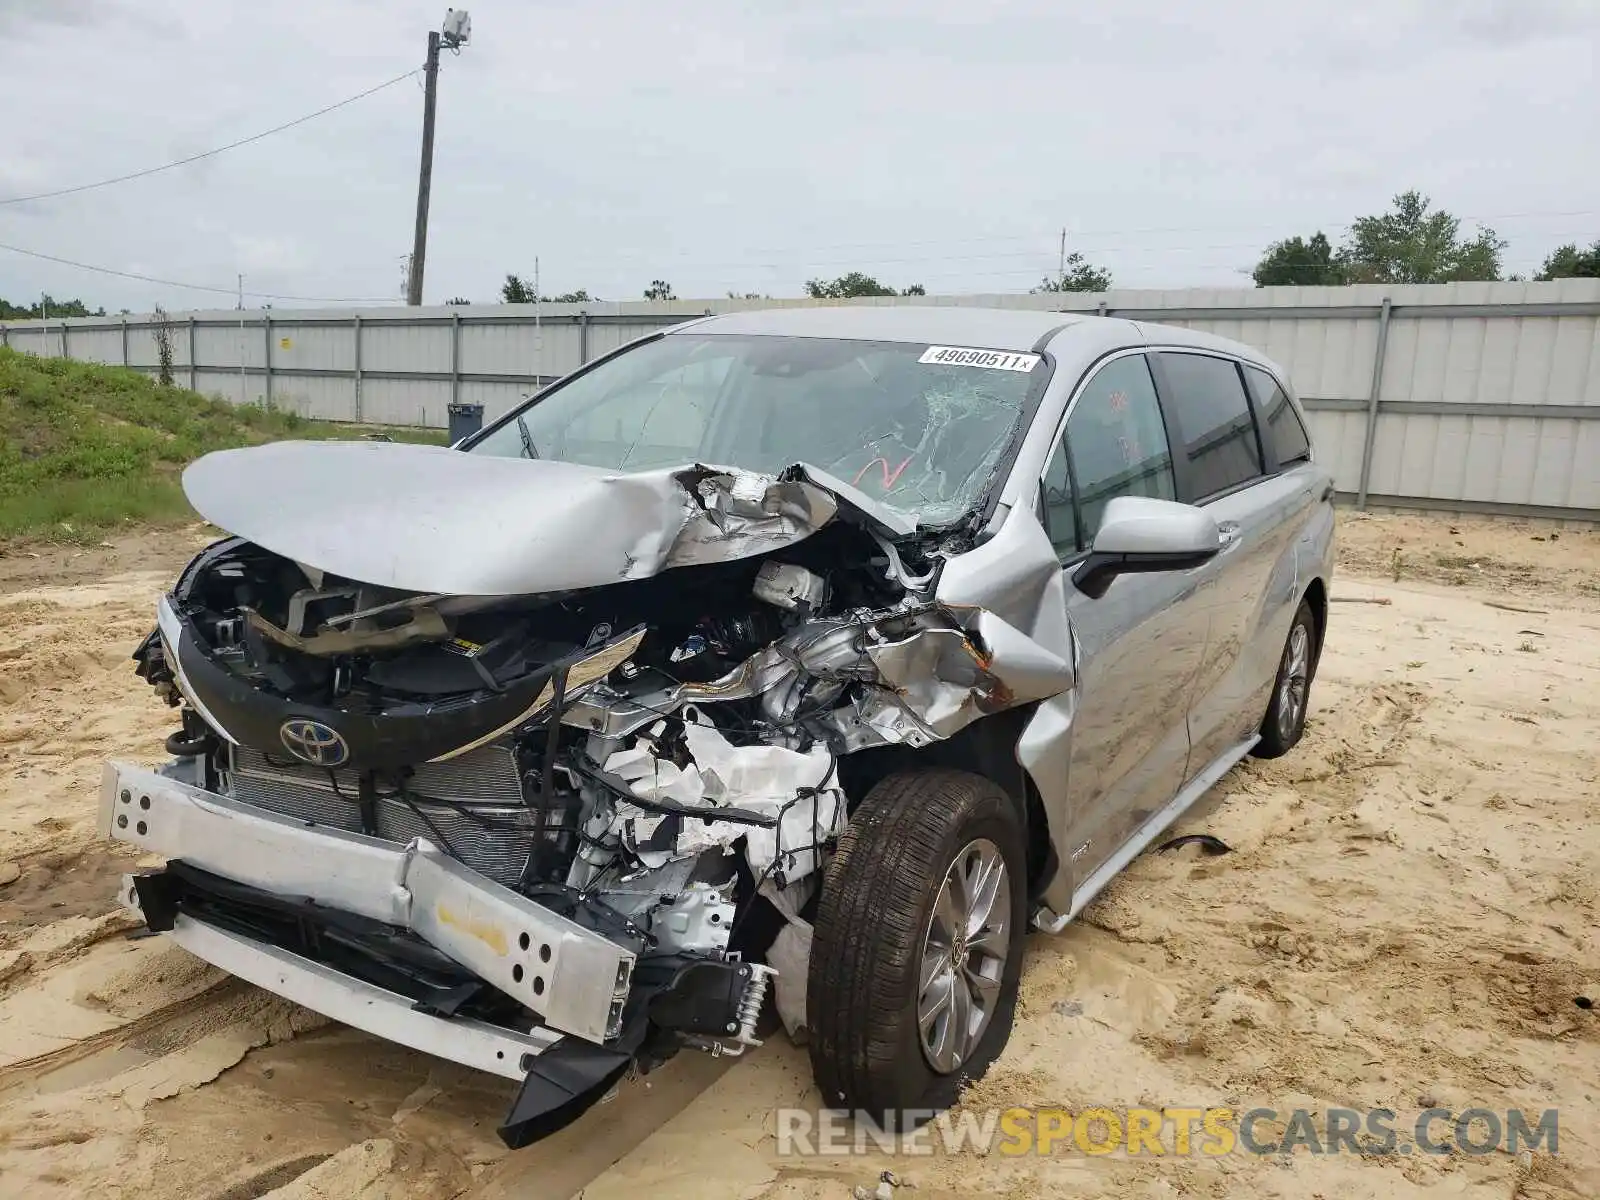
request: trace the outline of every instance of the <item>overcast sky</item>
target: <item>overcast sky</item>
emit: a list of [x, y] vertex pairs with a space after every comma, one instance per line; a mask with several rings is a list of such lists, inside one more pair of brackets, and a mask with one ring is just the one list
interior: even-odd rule
[[[1509, 239], [1507, 270], [1530, 272], [1557, 243], [1600, 239], [1600, 0], [988, 0], [694, 0], [483, 0], [472, 6], [473, 44], [442, 66], [425, 301], [493, 300], [507, 271], [530, 275], [538, 255], [546, 294], [582, 287], [606, 299], [635, 299], [654, 277], [670, 280], [680, 297], [799, 293], [806, 278], [862, 269], [897, 287], [922, 282], [930, 293], [1025, 290], [1055, 265], [1060, 234], [1124, 286], [1249, 286], [1248, 270], [1272, 239], [1341, 227], [1413, 186], [1465, 219], [1483, 220]], [[80, 184], [203, 151], [338, 101], [419, 64], [446, 5], [414, 0], [0, 0], [0, 199]], [[423, 92], [409, 79], [321, 119], [186, 168], [57, 200], [0, 206], [0, 243], [123, 271], [227, 289], [327, 298], [398, 298], [412, 230]], [[232, 307], [230, 297], [100, 275], [0, 250], [0, 296], [19, 302], [46, 292], [116, 309]]]

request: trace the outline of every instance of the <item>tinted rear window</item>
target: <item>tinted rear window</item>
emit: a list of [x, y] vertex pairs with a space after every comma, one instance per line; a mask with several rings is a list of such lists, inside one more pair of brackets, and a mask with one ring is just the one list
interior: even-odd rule
[[1201, 499], [1239, 485], [1263, 474], [1258, 439], [1250, 407], [1236, 364], [1231, 360], [1195, 354], [1166, 352], [1160, 355], [1168, 411], [1176, 417], [1180, 454], [1188, 463], [1188, 483], [1192, 499]]
[[1285, 391], [1271, 375], [1257, 368], [1246, 366], [1245, 373], [1254, 396], [1268, 454], [1275, 456], [1277, 467], [1281, 469], [1309, 459], [1310, 452], [1308, 436]]

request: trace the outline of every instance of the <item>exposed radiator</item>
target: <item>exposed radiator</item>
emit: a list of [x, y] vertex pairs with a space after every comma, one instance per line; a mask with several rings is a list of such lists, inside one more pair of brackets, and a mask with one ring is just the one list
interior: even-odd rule
[[353, 772], [326, 771], [269, 758], [259, 751], [236, 745], [232, 747], [231, 793], [235, 799], [302, 820], [359, 833], [358, 782]]
[[[407, 781], [408, 800], [380, 791], [375, 803], [376, 835], [402, 844], [416, 837], [425, 837], [483, 874], [509, 887], [519, 879], [528, 856], [536, 815], [522, 805], [522, 790], [514, 751], [506, 744], [493, 744], [441, 763], [420, 764]], [[360, 832], [359, 781], [353, 772], [318, 769], [273, 758], [253, 749], [233, 746], [230, 794], [237, 800], [302, 820], [354, 832]]]

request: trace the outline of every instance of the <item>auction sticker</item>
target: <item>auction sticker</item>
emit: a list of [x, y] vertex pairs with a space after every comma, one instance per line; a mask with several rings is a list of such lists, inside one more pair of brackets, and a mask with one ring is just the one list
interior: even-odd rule
[[955, 365], [1029, 373], [1040, 360], [1040, 355], [1003, 352], [972, 348], [941, 346], [930, 346], [917, 361], [924, 364]]

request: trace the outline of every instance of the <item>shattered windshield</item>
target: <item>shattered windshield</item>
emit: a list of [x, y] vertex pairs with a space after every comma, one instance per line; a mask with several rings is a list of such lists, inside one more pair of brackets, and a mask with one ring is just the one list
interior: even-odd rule
[[472, 453], [553, 459], [631, 472], [699, 461], [771, 473], [801, 461], [816, 466], [930, 526], [956, 520], [974, 507], [988, 485], [1024, 412], [1031, 387], [1042, 387], [1050, 367], [1037, 355], [914, 343], [684, 333], [646, 343], [556, 387], [469, 447]]

